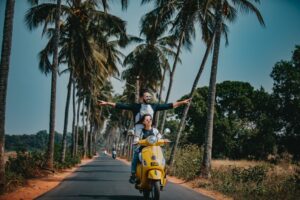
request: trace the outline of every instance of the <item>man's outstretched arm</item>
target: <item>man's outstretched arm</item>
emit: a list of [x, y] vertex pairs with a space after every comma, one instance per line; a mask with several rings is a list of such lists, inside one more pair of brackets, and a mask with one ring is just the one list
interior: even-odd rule
[[116, 107], [116, 103], [103, 101], [102, 100], [98, 100], [98, 105], [101, 106], [110, 106], [114, 108]]
[[187, 99], [181, 101], [178, 101], [173, 103], [173, 108], [176, 108], [182, 105], [187, 104], [191, 101], [191, 98]]
[[157, 105], [156, 110], [157, 111], [161, 111], [171, 109], [176, 108], [182, 105], [187, 104], [191, 101], [191, 98], [187, 99], [181, 101], [178, 101], [173, 103], [163, 104], [155, 104]]
[[100, 100], [98, 100], [98, 105], [101, 106], [110, 106], [117, 109], [124, 110], [128, 110], [133, 111], [137, 109], [135, 105], [131, 104], [116, 103], [112, 102], [108, 102]]

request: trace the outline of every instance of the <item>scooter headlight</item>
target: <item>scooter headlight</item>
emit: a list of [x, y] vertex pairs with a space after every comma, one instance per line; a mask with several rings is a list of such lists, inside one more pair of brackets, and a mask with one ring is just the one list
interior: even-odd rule
[[154, 136], [149, 136], [147, 139], [147, 140], [149, 144], [153, 144], [157, 142], [157, 138]]

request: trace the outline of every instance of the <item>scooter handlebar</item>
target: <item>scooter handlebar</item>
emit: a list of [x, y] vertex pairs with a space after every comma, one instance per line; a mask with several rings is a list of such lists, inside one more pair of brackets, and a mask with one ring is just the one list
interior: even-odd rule
[[159, 139], [156, 143], [152, 144], [149, 143], [147, 139], [142, 139], [144, 140], [140, 140], [136, 143], [142, 146], [162, 146], [166, 144], [171, 142], [170, 140], [166, 139]]

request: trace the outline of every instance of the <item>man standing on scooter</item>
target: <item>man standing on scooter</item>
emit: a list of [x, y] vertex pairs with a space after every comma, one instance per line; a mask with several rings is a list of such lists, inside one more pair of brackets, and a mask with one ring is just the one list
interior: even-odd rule
[[[152, 99], [152, 96], [149, 90], [145, 89], [140, 92], [140, 98], [141, 103], [136, 103], [128, 104], [109, 102], [104, 101], [100, 100], [98, 101], [98, 105], [103, 106], [109, 106], [113, 107], [117, 109], [125, 110], [129, 110], [133, 112], [134, 119], [135, 123], [135, 136], [139, 138], [140, 136], [141, 131], [144, 126], [140, 122], [141, 117], [146, 114], [150, 114], [153, 119], [154, 123], [155, 121], [155, 116], [157, 111], [159, 111], [171, 109], [176, 108], [182, 105], [188, 104], [189, 103], [191, 99], [187, 99], [180, 101], [175, 102], [173, 103], [161, 104], [157, 104], [151, 103]], [[155, 124], [152, 125], [155, 126]]]
[[117, 109], [128, 110], [132, 111], [133, 113], [135, 123], [134, 132], [135, 130], [135, 135], [134, 142], [141, 138], [142, 130], [145, 126], [141, 123], [141, 119], [145, 114], [149, 114], [153, 120], [154, 122], [155, 120], [155, 115], [157, 111], [167, 110], [169, 109], [176, 108], [182, 105], [188, 104], [189, 103], [191, 99], [186, 99], [181, 101], [173, 102], [175, 103], [159, 104], [155, 104], [151, 103], [152, 99], [152, 96], [149, 90], [145, 89], [140, 92], [140, 97], [141, 103], [137, 103], [129, 104], [118, 103], [108, 102], [100, 100], [98, 101], [98, 105], [103, 106], [109, 106], [113, 107]]

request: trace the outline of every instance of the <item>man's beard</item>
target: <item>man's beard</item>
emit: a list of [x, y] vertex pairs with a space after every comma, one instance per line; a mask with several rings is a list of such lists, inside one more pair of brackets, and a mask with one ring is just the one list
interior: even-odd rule
[[146, 104], [150, 104], [151, 103], [151, 99], [145, 99], [142, 101]]

